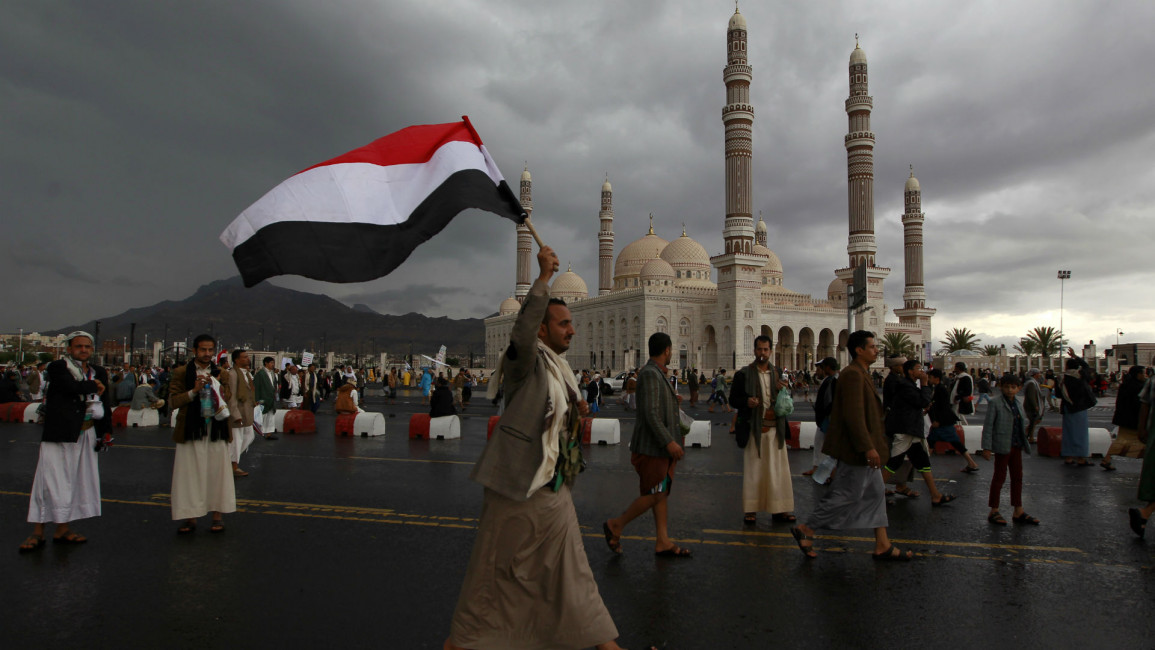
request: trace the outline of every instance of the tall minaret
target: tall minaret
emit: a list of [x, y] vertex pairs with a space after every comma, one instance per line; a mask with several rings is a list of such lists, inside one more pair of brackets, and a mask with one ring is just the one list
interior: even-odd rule
[[612, 188], [607, 175], [606, 180], [603, 184], [601, 190], [601, 208], [599, 212], [600, 227], [598, 235], [599, 249], [599, 272], [598, 295], [604, 295], [610, 293], [612, 287], [613, 271], [612, 267], [614, 246], [612, 194]]
[[921, 190], [919, 182], [913, 175], [913, 165], [909, 176], [905, 184], [904, 193], [905, 210], [902, 219], [904, 230], [904, 245], [905, 287], [903, 298], [904, 304], [902, 309], [894, 310], [901, 324], [918, 327], [922, 331], [923, 341], [931, 341], [931, 318], [937, 310], [927, 308], [924, 281], [923, 230], [925, 216], [921, 210]]
[[723, 235], [726, 253], [750, 253], [753, 245], [754, 226], [751, 209], [752, 203], [752, 127], [754, 111], [750, 98], [750, 86], [752, 79], [752, 68], [747, 61], [747, 23], [736, 7], [735, 13], [730, 19], [727, 32], [727, 65], [724, 70], [727, 99], [722, 113], [725, 130], [725, 147], [726, 215]]
[[[531, 286], [530, 277], [530, 267], [532, 248], [532, 236], [527, 225], [522, 224], [517, 226], [517, 248], [516, 252], [517, 268], [515, 291], [515, 296], [519, 302], [524, 302]], [[520, 183], [520, 202], [528, 218], [531, 214], [533, 209], [532, 200], [532, 181], [527, 165], [521, 176]]]
[[755, 230], [755, 244], [768, 248], [768, 229], [760, 214], [759, 220]]
[[755, 230], [752, 215], [752, 128], [754, 113], [750, 98], [752, 68], [747, 62], [747, 22], [737, 9], [729, 20], [726, 36], [727, 64], [722, 72], [726, 90], [726, 101], [722, 113], [725, 135], [725, 186], [726, 208], [723, 235], [726, 250], [710, 260], [718, 270], [717, 310], [711, 317], [711, 324], [721, 335], [718, 341], [716, 358], [704, 357], [702, 364], [712, 367], [737, 368], [751, 363], [753, 359], [752, 340], [761, 327], [761, 281], [759, 270], [767, 263], [767, 259], [753, 254]]
[[889, 268], [876, 267], [875, 258], [877, 248], [875, 239], [873, 205], [873, 186], [874, 176], [873, 151], [875, 140], [870, 123], [873, 101], [868, 92], [867, 60], [864, 51], [859, 47], [856, 34], [856, 46], [849, 57], [849, 96], [845, 102], [849, 125], [844, 141], [848, 164], [848, 205], [849, 227], [848, 248], [849, 266], [836, 272], [837, 277], [848, 282], [852, 279], [854, 269], [861, 262], [866, 262], [868, 279], [867, 308], [856, 318], [855, 329], [879, 330], [885, 325], [883, 297], [883, 281], [889, 274]]

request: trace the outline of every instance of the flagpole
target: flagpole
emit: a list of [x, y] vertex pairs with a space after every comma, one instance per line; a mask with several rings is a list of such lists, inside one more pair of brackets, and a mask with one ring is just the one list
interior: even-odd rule
[[527, 216], [523, 223], [526, 226], [538, 245], [539, 249], [545, 247], [545, 245], [535, 229], [529, 217]]

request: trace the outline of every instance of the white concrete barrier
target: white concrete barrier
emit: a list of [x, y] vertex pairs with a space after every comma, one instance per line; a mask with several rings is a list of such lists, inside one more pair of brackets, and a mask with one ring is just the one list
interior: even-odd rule
[[1102, 456], [1106, 454], [1110, 447], [1112, 441], [1109, 430], [1103, 428], [1089, 428], [1089, 447], [1090, 453], [1094, 456]]
[[278, 408], [274, 415], [274, 431], [284, 431], [284, 419], [291, 409], [285, 408]]
[[459, 439], [461, 436], [461, 422], [458, 416], [455, 415], [451, 416], [446, 416], [430, 419], [430, 426], [429, 439]]
[[982, 431], [983, 427], [980, 425], [962, 425], [963, 433], [963, 442], [966, 449], [972, 452], [981, 452], [982, 448]]
[[354, 422], [354, 435], [359, 435], [363, 437], [373, 437], [386, 435], [386, 421], [384, 415], [380, 413], [364, 412], [356, 415]]
[[817, 424], [813, 422], [801, 421], [799, 424], [799, 449], [808, 449], [813, 448], [815, 439], [817, 432]]
[[127, 415], [126, 424], [127, 427], [155, 427], [159, 426], [159, 412], [155, 409], [141, 409], [139, 410], [130, 410]]
[[694, 421], [684, 439], [684, 448], [696, 447], [707, 448], [711, 446], [711, 421]]
[[34, 402], [27, 405], [24, 409], [20, 422], [27, 423], [34, 423], [38, 422], [40, 416], [39, 415], [38, 410], [42, 403]]
[[616, 419], [611, 419], [593, 418], [590, 424], [590, 444], [615, 445], [620, 444], [620, 421]]

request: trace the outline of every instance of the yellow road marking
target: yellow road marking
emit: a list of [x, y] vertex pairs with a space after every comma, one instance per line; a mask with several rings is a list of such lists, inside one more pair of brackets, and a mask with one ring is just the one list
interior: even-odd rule
[[[1050, 552], [1064, 552], [1085, 553], [1081, 549], [1070, 547], [1055, 547], [985, 543], [977, 542], [960, 542], [941, 540], [892, 539], [891, 541], [898, 544], [915, 545], [948, 546], [1008, 550], [1026, 550]], [[762, 537], [774, 537], [791, 538], [792, 534], [755, 531], [744, 531], [705, 529], [702, 533]], [[874, 542], [874, 537], [833, 536], [835, 535], [815, 535], [817, 539], [845, 541], [851, 541]]]

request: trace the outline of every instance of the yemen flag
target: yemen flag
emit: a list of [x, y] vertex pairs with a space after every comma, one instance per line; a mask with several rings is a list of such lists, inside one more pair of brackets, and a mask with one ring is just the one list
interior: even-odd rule
[[408, 127], [331, 160], [307, 168], [277, 186], [239, 215], [219, 237], [230, 250], [247, 288], [273, 276], [291, 274], [337, 283], [367, 281], [386, 275], [402, 263], [416, 247], [440, 232], [455, 215], [468, 208], [484, 209], [522, 224], [527, 216], [466, 116], [461, 122]]

